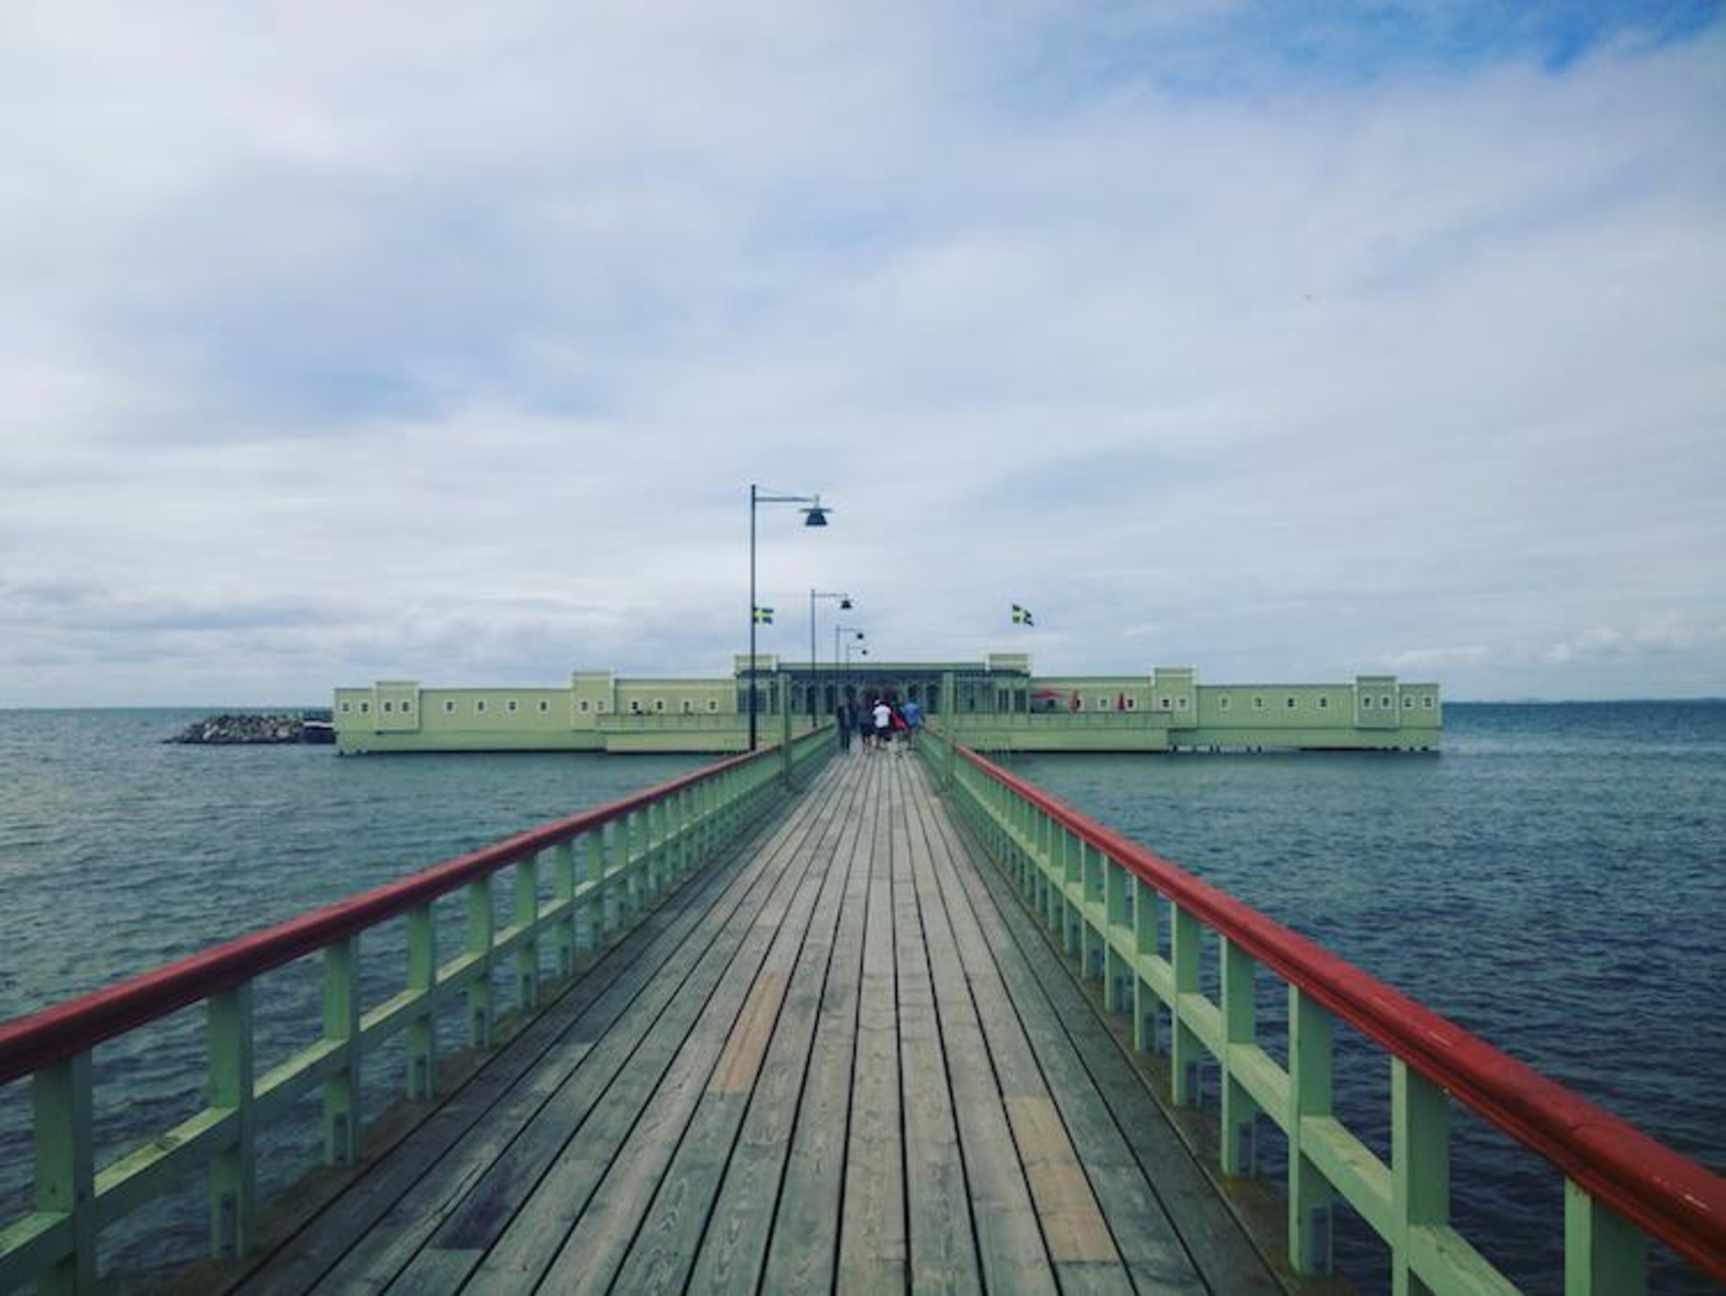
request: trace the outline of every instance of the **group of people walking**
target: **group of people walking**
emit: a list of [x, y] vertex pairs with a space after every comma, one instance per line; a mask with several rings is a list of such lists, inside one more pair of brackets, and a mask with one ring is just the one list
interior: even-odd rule
[[850, 751], [853, 734], [861, 734], [863, 750], [900, 750], [911, 746], [923, 719], [921, 707], [912, 699], [898, 704], [877, 695], [864, 704], [841, 698], [834, 710], [841, 750]]

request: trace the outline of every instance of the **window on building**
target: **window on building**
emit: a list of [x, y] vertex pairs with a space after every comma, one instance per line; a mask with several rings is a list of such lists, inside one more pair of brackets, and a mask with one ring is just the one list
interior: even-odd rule
[[609, 704], [606, 700], [602, 699], [596, 703], [595, 710], [599, 713], [607, 713]]
[[687, 715], [693, 713], [694, 707], [693, 701], [689, 699], [683, 699], [681, 705], [681, 713]]
[[1227, 695], [1223, 695], [1218, 700], [1218, 706], [1220, 711], [1227, 711], [1231, 709], [1232, 703], [1232, 698]]
[[1136, 696], [1128, 696], [1126, 699], [1126, 709], [1130, 711], [1136, 710], [1137, 704]]
[[540, 713], [544, 714], [549, 712], [549, 700], [540, 700], [538, 703], [538, 709]]
[[587, 713], [590, 709], [590, 703], [588, 699], [583, 698], [578, 701], [577, 708], [580, 713]]
[[400, 710], [404, 713], [411, 711], [413, 705], [411, 700], [403, 700], [400, 705]]
[[456, 709], [455, 701], [447, 700], [444, 703], [444, 710], [446, 714], [453, 714]]
[[1373, 706], [1373, 698], [1369, 695], [1362, 695], [1360, 699], [1360, 705], [1363, 710], [1370, 710]]
[[1175, 698], [1175, 709], [1185, 711], [1188, 707], [1188, 698], [1184, 695]]
[[388, 700], [384, 700], [381, 705], [382, 712], [388, 713], [392, 711], [392, 703]]
[[1430, 695], [1425, 695], [1422, 699], [1422, 704], [1424, 709], [1433, 709], [1434, 705], [1434, 698]]
[[480, 699], [475, 701], [475, 709], [476, 713], [482, 713], [486, 711], [486, 703], [484, 699]]
[[1075, 695], [1074, 700], [1074, 704], [1075, 710], [1081, 711], [1085, 709], [1084, 702], [1082, 696]]
[[1413, 695], [1405, 695], [1403, 698], [1403, 705], [1405, 709], [1412, 709], [1416, 703]]
[[518, 709], [518, 702], [514, 699], [509, 699], [506, 704], [508, 712], [515, 713]]
[[653, 703], [653, 710], [657, 713], [663, 713], [665, 710], [665, 703], [664, 699], [655, 699]]
[[1254, 710], [1263, 710], [1265, 705], [1263, 696], [1255, 695], [1252, 700], [1252, 705]]
[[639, 700], [631, 700], [629, 705], [631, 714], [642, 714], [641, 704]]
[[1158, 699], [1158, 708], [1166, 711], [1171, 709], [1172, 703], [1169, 697], [1165, 696]]
[[340, 709], [342, 713], [351, 713], [351, 704], [345, 701], [340, 704]]
[[1099, 697], [1096, 703], [1097, 709], [1104, 711], [1108, 710], [1110, 706], [1110, 700], [1106, 697]]
[[716, 713], [719, 709], [719, 703], [717, 699], [709, 699], [707, 703], [707, 710], [711, 713]]
[[1286, 698], [1285, 705], [1287, 709], [1294, 709], [1297, 705], [1297, 698], [1292, 695]]
[[1380, 704], [1383, 709], [1394, 709], [1394, 701], [1390, 696], [1386, 695], [1381, 697]]
[[1316, 701], [1317, 709], [1328, 709], [1328, 696], [1320, 695]]

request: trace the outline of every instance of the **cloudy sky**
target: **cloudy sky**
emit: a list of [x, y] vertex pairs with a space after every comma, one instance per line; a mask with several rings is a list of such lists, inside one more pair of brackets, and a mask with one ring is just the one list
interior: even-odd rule
[[[820, 496], [837, 510], [822, 533], [784, 506], [760, 511], [760, 600], [780, 609], [763, 650], [807, 654], [809, 588], [849, 591], [877, 657], [945, 658], [1024, 649], [1050, 674], [1193, 664], [1208, 682], [1330, 680], [1379, 669], [1442, 682], [1451, 698], [1726, 695], [1726, 31], [1719, 3], [1074, 3], [1070, 0], [355, 5], [349, 0], [238, 5], [11, 0], [0, 27], [0, 705], [316, 703], [335, 685], [406, 676], [432, 684], [559, 683], [577, 666], [646, 673], [719, 674], [747, 639], [748, 484]], [[1036, 629], [1009, 624], [1012, 601], [1034, 608]]]

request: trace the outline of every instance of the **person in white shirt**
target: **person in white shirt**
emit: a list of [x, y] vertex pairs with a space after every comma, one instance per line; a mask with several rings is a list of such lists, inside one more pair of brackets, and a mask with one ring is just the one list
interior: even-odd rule
[[883, 699], [878, 699], [872, 713], [876, 749], [885, 749], [891, 738], [891, 710]]

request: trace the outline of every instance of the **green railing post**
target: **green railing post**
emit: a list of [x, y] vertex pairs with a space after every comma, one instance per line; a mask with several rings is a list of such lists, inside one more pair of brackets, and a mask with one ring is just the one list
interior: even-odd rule
[[407, 1095], [412, 1100], [430, 1100], [436, 1090], [436, 1000], [437, 962], [435, 925], [432, 905], [428, 903], [416, 907], [408, 913], [408, 989], [421, 996], [417, 1012], [408, 1029], [407, 1048]]
[[211, 1255], [220, 1258], [239, 1257], [249, 1250], [254, 1237], [256, 1202], [255, 1128], [252, 1108], [254, 1089], [253, 1020], [253, 987], [249, 980], [206, 1001], [208, 1041], [208, 1106], [234, 1114], [233, 1136], [213, 1157], [210, 1165]]
[[538, 854], [534, 853], [523, 857], [515, 863], [513, 923], [517, 928], [525, 928], [527, 933], [516, 947], [517, 1007], [530, 1011], [538, 1004], [539, 978], [539, 948], [536, 928], [538, 920]]
[[1303, 1152], [1302, 1121], [1308, 1118], [1329, 1118], [1332, 1113], [1333, 1053], [1333, 1021], [1329, 1012], [1291, 983], [1288, 990], [1289, 1006], [1288, 1057], [1289, 1095], [1285, 1126], [1288, 1142], [1288, 1225], [1291, 1268], [1303, 1275], [1330, 1273], [1332, 1266], [1331, 1221], [1332, 1190], [1323, 1174]]
[[94, 1211], [93, 1087], [90, 1052], [86, 1051], [36, 1072], [32, 1080], [35, 1156], [35, 1198], [38, 1211], [65, 1215], [70, 1223], [70, 1250], [39, 1280], [39, 1292], [56, 1295], [93, 1291], [96, 1279], [96, 1229]]
[[555, 927], [553, 937], [557, 974], [560, 980], [569, 978], [573, 973], [577, 940], [576, 871], [573, 841], [565, 841], [554, 847], [553, 901], [566, 906], [563, 918]]
[[475, 965], [469, 971], [470, 978], [466, 992], [470, 1042], [476, 1048], [489, 1047], [494, 1019], [493, 991], [491, 977], [495, 922], [490, 880], [489, 875], [466, 884], [466, 952]]
[[1124, 972], [1125, 964], [1115, 947], [1112, 937], [1114, 928], [1128, 924], [1127, 906], [1126, 871], [1116, 862], [1104, 856], [1103, 867], [1105, 928], [1103, 943], [1105, 1006], [1111, 1014], [1125, 1011], [1130, 1000]]
[[1587, 1191], [1567, 1177], [1565, 1183], [1565, 1296], [1643, 1296], [1646, 1292], [1646, 1239], [1641, 1231], [1596, 1201]]
[[1253, 1140], [1256, 1105], [1236, 1076], [1231, 1054], [1234, 1045], [1255, 1043], [1256, 1031], [1254, 988], [1255, 961], [1227, 937], [1221, 938], [1221, 1016], [1223, 1029], [1221, 1115], [1221, 1164], [1224, 1174], [1239, 1176], [1254, 1172]]
[[358, 951], [358, 936], [338, 940], [325, 947], [323, 957], [323, 1040], [340, 1045], [339, 1067], [323, 1081], [323, 1113], [325, 1161], [328, 1165], [355, 1165], [358, 1147], [360, 1058], [359, 1033], [360, 1011]]
[[1158, 953], [1158, 910], [1155, 890], [1147, 883], [1135, 876], [1131, 883], [1134, 893], [1132, 912], [1135, 958], [1132, 1000], [1134, 1019], [1134, 1049], [1141, 1052], [1151, 1051], [1156, 1045], [1156, 1011], [1159, 1000], [1140, 970], [1147, 958]]
[[1411, 1268], [1411, 1233], [1418, 1228], [1449, 1225], [1450, 1197], [1449, 1120], [1448, 1101], [1442, 1090], [1392, 1056], [1392, 1272], [1394, 1296], [1435, 1296], [1433, 1289]]
[[1179, 1107], [1200, 1105], [1199, 1074], [1202, 1045], [1183, 1017], [1182, 1006], [1186, 996], [1199, 994], [1199, 960], [1201, 931], [1199, 921], [1179, 904], [1171, 904], [1173, 922], [1171, 937], [1171, 960], [1173, 971], [1172, 1025], [1170, 1054], [1172, 1099]]

